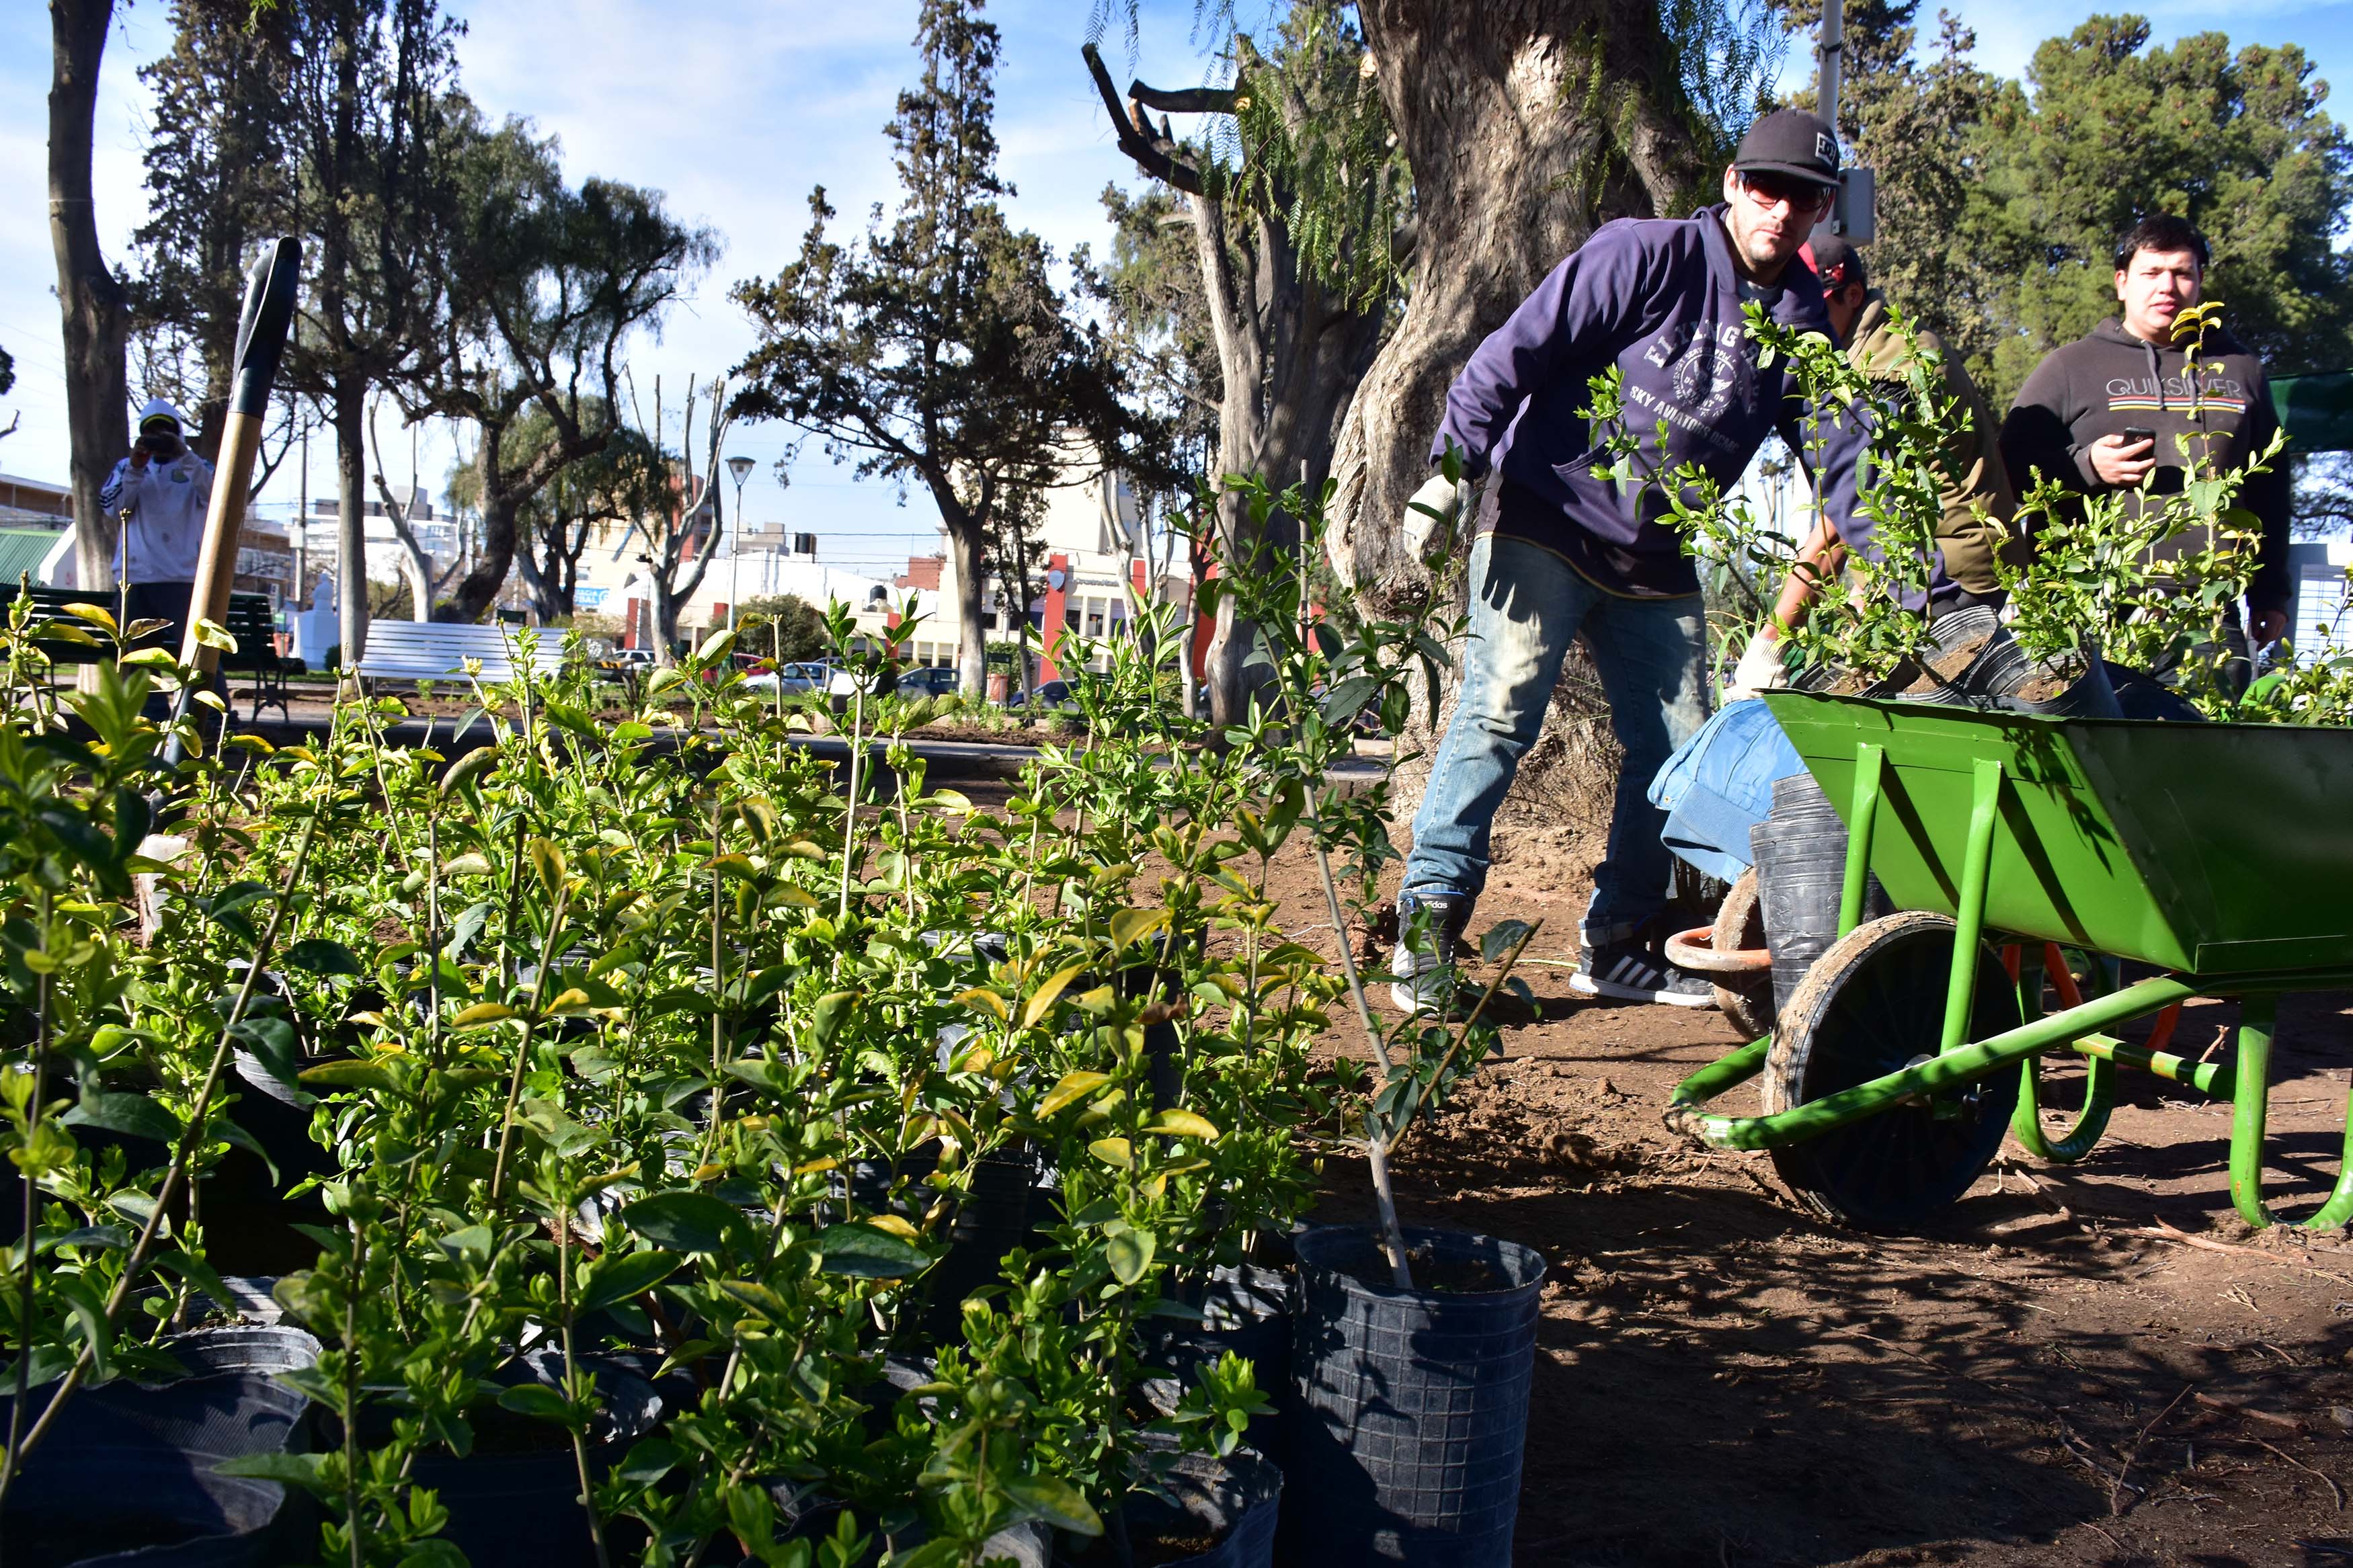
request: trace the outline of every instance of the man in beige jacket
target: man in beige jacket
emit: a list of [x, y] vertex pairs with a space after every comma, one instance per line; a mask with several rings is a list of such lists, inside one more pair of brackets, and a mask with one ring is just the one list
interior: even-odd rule
[[[1943, 571], [1932, 593], [1932, 613], [1974, 604], [1999, 603], [2000, 590], [1993, 563], [2018, 503], [1999, 446], [2000, 428], [1960, 361], [1931, 331], [1916, 330], [1918, 347], [1937, 353], [1944, 393], [1964, 417], [1947, 446], [1942, 474], [1943, 511], [1936, 533]], [[1883, 294], [1869, 288], [1862, 258], [1851, 243], [1840, 237], [1818, 237], [1803, 250], [1820, 280], [1834, 336], [1845, 344], [1850, 363], [1874, 384], [1902, 389], [1912, 348], [1893, 327]], [[1845, 553], [1834, 532], [1819, 527], [1798, 552], [1813, 572], [1791, 572], [1777, 601], [1773, 620], [1752, 639], [1736, 673], [1730, 696], [1743, 696], [1785, 683], [1780, 633], [1802, 620], [1821, 580], [1836, 575]]]

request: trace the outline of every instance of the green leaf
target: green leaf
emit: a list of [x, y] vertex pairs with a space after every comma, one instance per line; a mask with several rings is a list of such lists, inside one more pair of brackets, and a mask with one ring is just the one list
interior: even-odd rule
[[1151, 1233], [1131, 1229], [1109, 1237], [1106, 1243], [1106, 1258], [1114, 1278], [1124, 1286], [1134, 1287], [1145, 1276], [1156, 1253], [1156, 1241]]
[[829, 1226], [817, 1237], [816, 1243], [825, 1272], [859, 1278], [900, 1279], [920, 1272], [930, 1262], [927, 1255], [908, 1241], [864, 1224], [848, 1223]]
[[1110, 923], [1111, 935], [1115, 947], [1125, 948], [1152, 931], [1166, 928], [1170, 920], [1170, 911], [1163, 908], [1149, 910], [1129, 909], [1113, 915]]
[[684, 1253], [716, 1253], [746, 1224], [741, 1212], [712, 1195], [691, 1190], [678, 1189], [651, 1194], [622, 1208], [619, 1217], [632, 1232], [659, 1247]]
[[112, 1250], [126, 1250], [131, 1244], [131, 1233], [126, 1226], [83, 1226], [63, 1234], [40, 1238], [37, 1247], [37, 1252], [45, 1253], [58, 1247], [71, 1246], [99, 1247]]
[[686, 1458], [680, 1447], [665, 1438], [655, 1436], [641, 1439], [632, 1446], [614, 1472], [617, 1479], [637, 1487], [649, 1487], [657, 1483]]
[[647, 1251], [601, 1258], [586, 1272], [578, 1293], [577, 1310], [586, 1313], [638, 1297], [676, 1270], [685, 1260], [675, 1254], [659, 1251]]
[[79, 1103], [61, 1119], [69, 1125], [89, 1126], [121, 1134], [168, 1143], [176, 1142], [184, 1129], [178, 1118], [156, 1101], [142, 1094], [93, 1090], [85, 1093]]
[[358, 958], [343, 942], [313, 937], [296, 943], [286, 952], [284, 961], [288, 965], [322, 974], [359, 976], [366, 973]]
[[1060, 970], [1048, 979], [1029, 998], [1023, 1011], [1021, 1026], [1025, 1028], [1034, 1027], [1046, 1016], [1064, 990], [1085, 968], [1084, 963], [1076, 963]]
[[1027, 1518], [1040, 1521], [1062, 1530], [1086, 1536], [1100, 1536], [1103, 1531], [1101, 1520], [1076, 1488], [1063, 1479], [1049, 1476], [1024, 1476], [1007, 1479], [1002, 1484]]
[[1172, 1109], [1161, 1113], [1156, 1120], [1144, 1129], [1146, 1132], [1191, 1139], [1204, 1142], [1214, 1142], [1219, 1135], [1219, 1129], [1206, 1119], [1192, 1111], [1180, 1109]]
[[484, 745], [465, 754], [448, 767], [440, 783], [440, 792], [446, 795], [473, 783], [497, 764], [500, 755], [496, 745]]
[[1533, 929], [1528, 921], [1508, 919], [1499, 921], [1480, 938], [1482, 957], [1490, 963], [1500, 962]]
[[332, 1089], [357, 1089], [385, 1092], [393, 1091], [396, 1087], [395, 1080], [383, 1066], [370, 1060], [346, 1059], [325, 1063], [304, 1069], [300, 1075], [300, 1081], [306, 1086]]
[[1382, 683], [1378, 677], [1359, 675], [1342, 681], [1327, 691], [1320, 706], [1320, 711], [1327, 722], [1337, 724], [1346, 722], [1366, 705]]
[[1050, 1117], [1111, 1081], [1108, 1073], [1082, 1069], [1066, 1074], [1039, 1103], [1036, 1113], [1041, 1118]]
[[275, 1481], [286, 1486], [311, 1490], [320, 1490], [320, 1472], [326, 1455], [280, 1453], [245, 1454], [223, 1460], [212, 1467], [216, 1473], [226, 1476]]
[[547, 1421], [569, 1428], [578, 1416], [573, 1405], [556, 1390], [537, 1383], [526, 1383], [502, 1390], [497, 1401], [501, 1407], [530, 1418]]

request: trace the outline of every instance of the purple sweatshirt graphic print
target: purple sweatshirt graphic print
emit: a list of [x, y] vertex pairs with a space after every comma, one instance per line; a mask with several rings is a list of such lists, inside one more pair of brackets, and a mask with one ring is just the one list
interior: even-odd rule
[[[1657, 484], [1622, 485], [1592, 471], [1608, 459], [1586, 417], [1590, 378], [1614, 363], [1621, 371], [1628, 425], [1640, 442], [1634, 471], [1658, 473], [1694, 460], [1725, 488], [1736, 482], [1767, 434], [1776, 431], [1806, 460], [1805, 406], [1782, 363], [1760, 371], [1742, 315], [1743, 298], [1757, 299], [1776, 322], [1829, 333], [1820, 286], [1803, 261], [1792, 259], [1778, 289], [1744, 290], [1719, 205], [1683, 220], [1614, 220], [1556, 266], [1509, 319], [1476, 349], [1451, 389], [1431, 462], [1455, 443], [1472, 479], [1500, 470], [1479, 525], [1555, 550], [1599, 587], [1626, 595], [1667, 596], [1697, 593], [1696, 576]], [[1825, 423], [1822, 458], [1829, 515], [1850, 547], [1868, 552], [1868, 521], [1854, 512], [1858, 464], [1869, 435], [1860, 417]]]

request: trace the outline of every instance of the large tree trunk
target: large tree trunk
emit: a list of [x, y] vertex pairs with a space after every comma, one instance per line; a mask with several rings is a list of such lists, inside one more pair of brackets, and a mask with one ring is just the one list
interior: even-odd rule
[[985, 621], [984, 542], [986, 531], [965, 517], [950, 523], [946, 530], [949, 550], [956, 579], [959, 633], [957, 647], [958, 691], [965, 700], [976, 703], [985, 698], [987, 686], [987, 637]]
[[[1258, 475], [1277, 491], [1293, 483], [1317, 487], [1330, 471], [1341, 411], [1348, 406], [1371, 361], [1384, 325], [1380, 311], [1354, 309], [1304, 276], [1283, 224], [1262, 218], [1255, 222], [1254, 276], [1236, 278], [1219, 204], [1196, 195], [1189, 198], [1225, 392], [1220, 407], [1219, 474]], [[1212, 715], [1220, 725], [1241, 722], [1250, 699], [1242, 669], [1256, 639], [1252, 625], [1236, 615], [1234, 600], [1221, 596], [1204, 666]], [[1299, 539], [1297, 521], [1278, 510], [1270, 513], [1262, 534], [1253, 531], [1241, 497], [1227, 492], [1219, 503], [1219, 545], [1228, 559], [1246, 565], [1261, 548], [1284, 570], [1295, 556]]]
[[343, 668], [353, 669], [364, 653], [369, 621], [365, 547], [365, 387], [346, 379], [336, 384], [331, 399], [330, 420], [337, 439], [336, 466], [338, 505], [337, 531], [337, 564], [339, 637]]
[[[1429, 472], [1427, 458], [1451, 384], [1475, 346], [1504, 321], [1546, 273], [1603, 222], [1619, 216], [1670, 216], [1702, 176], [1692, 144], [1672, 112], [1680, 78], [1651, 0], [1486, 0], [1467, 26], [1462, 9], [1443, 0], [1366, 0], [1357, 7], [1388, 113], [1413, 174], [1417, 214], [1413, 284], [1400, 324], [1377, 355], [1347, 410], [1332, 466], [1337, 482], [1326, 546], [1335, 571], [1383, 609], [1421, 601], [1434, 590], [1431, 575], [1402, 550], [1398, 530], [1407, 501]], [[1417, 751], [1430, 755], [1440, 713], [1418, 713]], [[1397, 798], [1409, 815], [1420, 795], [1419, 770], [1406, 770]]]
[[505, 426], [484, 420], [478, 443], [476, 457], [481, 521], [480, 553], [439, 613], [438, 619], [468, 624], [479, 621], [493, 604], [514, 562], [519, 500], [507, 489], [499, 459]]
[[130, 441], [126, 363], [129, 316], [124, 291], [104, 260], [95, 221], [92, 184], [94, 109], [101, 58], [112, 12], [111, 0], [51, 0], [54, 52], [52, 86], [48, 97], [48, 173], [51, 231], [60, 299], [79, 586], [90, 591], [112, 581], [117, 523], [99, 505], [99, 493], [114, 463], [127, 452]]

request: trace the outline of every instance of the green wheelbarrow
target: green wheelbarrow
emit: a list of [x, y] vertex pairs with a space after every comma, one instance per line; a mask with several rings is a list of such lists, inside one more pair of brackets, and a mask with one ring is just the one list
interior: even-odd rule
[[[1865, 1229], [1903, 1229], [1961, 1197], [1992, 1159], [2007, 1130], [2035, 1157], [2069, 1163], [2087, 1154], [2106, 1126], [2118, 1068], [2137, 1068], [2234, 1105], [2230, 1166], [2233, 1204], [2252, 1225], [2273, 1224], [2260, 1190], [2274, 1021], [2281, 994], [2353, 986], [2353, 730], [2058, 719], [1791, 692], [1764, 698], [1851, 830], [1839, 939], [1813, 966], [1767, 1037], [1732, 1052], [1676, 1087], [1668, 1120], [1716, 1147], [1769, 1151], [1783, 1179], [1818, 1212]], [[2163, 1049], [2182, 1002], [2199, 996], [2235, 998], [2241, 1012], [2233, 1048], [2220, 1061], [2191, 1061]], [[2036, 1086], [2039, 1058], [2057, 1051], [2087, 1058], [2083, 1107], [2063, 1135], [2045, 1128]], [[2353, 1137], [2333, 1194], [2304, 1226], [2332, 1229], [2353, 1218]], [[1708, 1101], [1760, 1073], [1764, 1115], [1738, 1118], [1708, 1110]], [[1875, 873], [1899, 913], [1859, 923], [1868, 873]], [[2158, 1019], [2147, 1041], [2134, 1045], [2111, 1031], [2142, 1016]], [[2162, 972], [2121, 984], [2119, 960]], [[2081, 987], [2061, 949], [2087, 955]], [[2045, 1014], [2046, 979], [2063, 1005]]]

